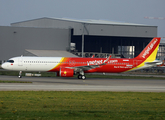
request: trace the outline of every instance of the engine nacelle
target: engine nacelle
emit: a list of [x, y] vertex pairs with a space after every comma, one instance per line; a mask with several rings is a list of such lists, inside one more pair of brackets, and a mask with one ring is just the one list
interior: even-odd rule
[[74, 70], [72, 69], [65, 68], [61, 68], [59, 74], [61, 77], [73, 77], [74, 73]]

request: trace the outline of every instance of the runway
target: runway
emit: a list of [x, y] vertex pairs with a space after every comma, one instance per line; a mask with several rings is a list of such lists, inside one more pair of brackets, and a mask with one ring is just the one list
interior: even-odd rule
[[107, 91], [126, 92], [165, 92], [165, 80], [156, 80], [158, 79], [152, 80], [147, 79], [149, 80], [135, 79], [117, 79], [93, 78], [89, 78], [85, 80], [80, 80], [76, 78], [71, 78], [51, 77], [29, 77], [17, 78], [17, 76], [0, 76], [0, 80], [19, 81], [24, 81], [33, 82], [31, 83], [0, 83], [0, 91]]

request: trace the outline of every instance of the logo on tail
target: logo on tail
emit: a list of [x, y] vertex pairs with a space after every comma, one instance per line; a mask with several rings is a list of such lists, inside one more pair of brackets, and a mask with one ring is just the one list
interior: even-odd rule
[[147, 55], [148, 55], [158, 40], [156, 38], [153, 43], [152, 42], [150, 46], [148, 46], [147, 50], [143, 53], [142, 57], [145, 58], [146, 56]]
[[151, 41], [144, 49], [136, 58], [136, 59], [140, 59], [147, 60], [145, 59], [150, 60], [148, 59], [152, 60], [155, 60], [159, 45], [160, 41], [161, 38], [157, 37], [155, 39], [154, 37]]

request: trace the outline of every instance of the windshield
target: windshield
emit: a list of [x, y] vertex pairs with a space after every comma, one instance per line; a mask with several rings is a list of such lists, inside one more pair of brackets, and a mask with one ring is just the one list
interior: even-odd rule
[[6, 62], [14, 63], [14, 60], [9, 60]]

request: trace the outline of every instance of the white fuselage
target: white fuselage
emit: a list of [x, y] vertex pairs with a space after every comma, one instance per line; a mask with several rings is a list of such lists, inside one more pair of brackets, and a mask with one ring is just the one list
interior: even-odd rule
[[48, 71], [50, 70], [59, 64], [59, 63], [62, 58], [63, 57], [16, 57], [9, 59], [14, 61], [13, 63], [11, 62], [5, 62], [2, 66], [2, 68], [9, 70], [20, 71]]

